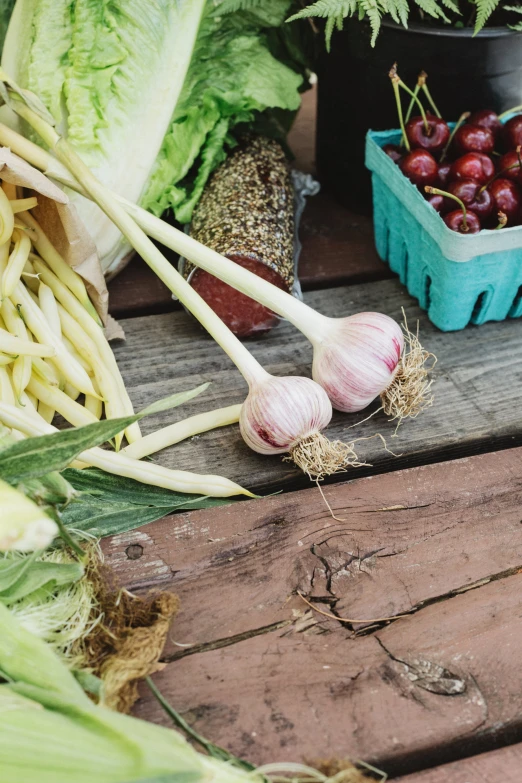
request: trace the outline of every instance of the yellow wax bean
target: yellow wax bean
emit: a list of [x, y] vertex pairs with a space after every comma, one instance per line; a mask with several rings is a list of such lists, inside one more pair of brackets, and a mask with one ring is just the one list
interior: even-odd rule
[[17, 338], [5, 330], [0, 329], [0, 351], [15, 355], [50, 357], [55, 357], [55, 351], [51, 346]]
[[92, 367], [78, 351], [73, 344], [68, 338], [68, 337], [62, 334], [62, 340], [67, 349], [71, 354], [82, 366], [90, 375], [92, 372]]
[[10, 183], [3, 179], [2, 184], [2, 188], [8, 199], [12, 200], [17, 198], [16, 184]]
[[[42, 261], [34, 260], [35, 269], [40, 276], [42, 281], [51, 288], [57, 300], [87, 334], [92, 339], [103, 362], [111, 373], [118, 387], [122, 407], [123, 415], [133, 415], [133, 407], [111, 348], [102, 331], [88, 316], [77, 300]], [[135, 424], [125, 430], [129, 442], [133, 442], [141, 437], [139, 425]]]
[[10, 206], [10, 202], [3, 189], [0, 189], [0, 245], [1, 245], [9, 241], [13, 232], [14, 226], [14, 216]]
[[[0, 311], [2, 315], [9, 332], [18, 338], [31, 341], [31, 336], [26, 327], [24, 322], [19, 313], [10, 300], [6, 298], [3, 301]], [[20, 355], [15, 361], [13, 367], [13, 376], [12, 378], [15, 394], [18, 400], [29, 382], [32, 366], [31, 357]]]
[[34, 395], [38, 400], [52, 407], [74, 426], [81, 426], [97, 421], [96, 417], [57, 388], [49, 385], [44, 381], [39, 380], [33, 373], [27, 388], [27, 392]]
[[56, 300], [52, 291], [45, 283], [40, 282], [38, 292], [39, 303], [42, 311], [55, 335], [60, 338], [62, 334], [60, 320]]
[[[182, 471], [168, 469], [154, 463], [140, 461], [131, 458], [122, 453], [115, 453], [99, 448], [93, 448], [78, 454], [78, 460], [88, 465], [92, 465], [113, 474], [128, 477], [145, 484], [162, 487], [173, 491], [207, 495], [215, 497], [228, 497], [236, 495], [245, 495], [249, 497], [256, 497], [252, 493], [226, 478], [216, 475], [203, 475]], [[54, 426], [46, 424], [40, 417], [27, 416], [19, 409], [4, 403], [0, 402], [0, 419], [6, 426], [14, 428], [29, 436], [40, 435], [58, 431]]]
[[0, 367], [0, 400], [11, 405], [16, 405], [16, 400], [10, 377], [8, 372], [5, 367]]
[[19, 198], [10, 199], [10, 206], [12, 210], [13, 214], [15, 214], [29, 210], [35, 208], [38, 204], [37, 197]]
[[19, 282], [11, 299], [15, 305], [21, 305], [21, 313], [29, 328], [38, 341], [43, 344], [48, 343], [54, 350], [53, 362], [68, 381], [85, 394], [96, 396], [90, 378], [83, 368], [69, 353], [60, 339], [53, 333], [40, 309], [34, 302], [30, 292]]
[[24, 405], [28, 405], [35, 414], [37, 413], [38, 400], [34, 394], [28, 391], [24, 392], [25, 398]]
[[85, 398], [85, 408], [91, 412], [96, 418], [96, 419], [100, 420], [103, 412], [103, 403], [98, 399], [87, 395]]
[[0, 366], [4, 366], [8, 365], [12, 363], [16, 360], [17, 357], [11, 355], [0, 353]]
[[44, 359], [33, 357], [31, 360], [31, 371], [33, 371], [43, 380], [52, 386], [59, 387], [60, 383], [59, 375], [55, 367], [51, 363], [47, 363]]
[[80, 392], [73, 386], [69, 383], [66, 383], [63, 392], [69, 397], [73, 400], [77, 400], [80, 395]]
[[19, 229], [15, 229], [13, 233], [14, 248], [9, 256], [6, 268], [3, 274], [0, 288], [1, 290], [2, 298], [11, 296], [16, 286], [20, 279], [31, 248], [31, 241], [27, 234]]
[[44, 259], [56, 275], [75, 296], [83, 307], [98, 324], [101, 325], [99, 317], [89, 297], [83, 280], [79, 274], [71, 267], [66, 262], [54, 247], [36, 220], [31, 214], [26, 212], [20, 215], [21, 220], [35, 232], [36, 236], [33, 243], [40, 256]]
[[38, 413], [48, 424], [52, 424], [55, 414], [55, 409], [41, 401], [38, 404]]
[[173, 424], [150, 434], [123, 449], [122, 453], [134, 458], [139, 459], [150, 455], [200, 433], [238, 422], [241, 408], [241, 404], [235, 405], [199, 414]]

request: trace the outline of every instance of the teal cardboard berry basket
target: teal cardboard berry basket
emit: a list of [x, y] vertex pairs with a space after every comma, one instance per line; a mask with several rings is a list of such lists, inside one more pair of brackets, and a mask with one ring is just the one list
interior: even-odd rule
[[399, 143], [401, 135], [399, 130], [378, 132], [368, 131], [366, 142], [366, 165], [372, 173], [374, 229], [377, 252], [383, 261], [387, 262], [435, 325], [443, 331], [461, 330], [469, 324], [479, 324], [522, 316], [522, 225], [497, 230], [483, 230], [476, 234], [468, 236], [451, 231], [414, 185], [403, 175], [399, 168], [381, 148], [388, 143]]

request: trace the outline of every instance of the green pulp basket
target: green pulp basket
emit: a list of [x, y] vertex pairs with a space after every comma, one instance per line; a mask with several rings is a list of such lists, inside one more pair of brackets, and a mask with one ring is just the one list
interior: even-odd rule
[[401, 134], [398, 130], [380, 132], [368, 131], [366, 143], [366, 164], [372, 173], [375, 242], [378, 254], [390, 266], [437, 327], [444, 331], [461, 330], [470, 323], [477, 324], [522, 316], [522, 225], [499, 230], [483, 230], [476, 234], [468, 236], [451, 231], [414, 185], [403, 175], [399, 168], [381, 148], [388, 143], [399, 143]]

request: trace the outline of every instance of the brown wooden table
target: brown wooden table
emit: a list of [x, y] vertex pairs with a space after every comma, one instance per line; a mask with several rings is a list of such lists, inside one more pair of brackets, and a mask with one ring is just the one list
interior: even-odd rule
[[[243, 445], [236, 426], [209, 433], [159, 454], [160, 463], [205, 472], [220, 472], [258, 491], [283, 490], [282, 494], [205, 511], [178, 514], [103, 542], [107, 559], [131, 591], [159, 587], [176, 591], [183, 602], [163, 656], [167, 666], [155, 679], [166, 697], [201, 734], [256, 763], [331, 757], [365, 759], [406, 783], [512, 783], [522, 776], [522, 704], [520, 652], [522, 645], [522, 391], [520, 323], [513, 320], [445, 335], [435, 329], [374, 252], [370, 219], [350, 214], [323, 192], [308, 204], [304, 218], [301, 275], [307, 300], [329, 316], [376, 308], [398, 318], [404, 306], [410, 322], [420, 321], [423, 342], [439, 359], [434, 383], [435, 404], [417, 420], [402, 425], [397, 436], [382, 416], [349, 430], [363, 415], [334, 417], [329, 434], [346, 438], [380, 431], [398, 456], [387, 453], [375, 439], [360, 451], [371, 465], [335, 479], [323, 489], [336, 518], [331, 516], [317, 488], [312, 488], [287, 464], [253, 454]], [[230, 362], [173, 301], [138, 258], [110, 286], [113, 314], [121, 319], [128, 341], [116, 347], [117, 358], [136, 405], [212, 380], [210, 390], [181, 409], [178, 417], [243, 400], [246, 385]], [[309, 373], [310, 347], [289, 325], [283, 325], [249, 347], [276, 374]], [[291, 138], [299, 166], [311, 171], [314, 94], [308, 95]], [[135, 714], [168, 723], [157, 704], [144, 692]], [[171, 413], [144, 422], [145, 432], [169, 421]]]

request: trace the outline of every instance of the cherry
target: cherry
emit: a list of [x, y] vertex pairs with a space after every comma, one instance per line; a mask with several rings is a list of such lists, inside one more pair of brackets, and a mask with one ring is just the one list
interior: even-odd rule
[[508, 150], [513, 149], [522, 144], [522, 115], [517, 115], [509, 120], [505, 125], [504, 128], [503, 136], [505, 144]]
[[511, 150], [506, 153], [500, 158], [498, 166], [499, 170], [504, 178], [509, 179], [522, 185], [522, 172], [518, 154], [516, 150]]
[[[458, 197], [465, 205], [469, 209], [473, 212], [482, 220], [488, 217], [493, 212], [494, 206], [494, 200], [489, 190], [484, 188], [476, 181], [472, 179], [463, 179], [452, 182], [448, 187], [448, 192]], [[448, 207], [442, 211], [451, 210], [451, 206], [447, 203], [451, 200], [446, 198], [444, 207]]]
[[472, 234], [477, 233], [481, 230], [481, 226], [479, 218], [473, 212], [468, 210], [464, 213], [463, 209], [456, 209], [443, 216], [444, 223], [452, 230], [458, 233], [465, 234]]
[[383, 146], [382, 149], [395, 163], [399, 163], [403, 156], [404, 152], [403, 148], [399, 146], [394, 144], [388, 143]]
[[446, 186], [449, 181], [449, 177], [451, 168], [451, 163], [447, 162], [438, 164], [438, 183], [442, 186]]
[[470, 116], [469, 119], [470, 124], [487, 128], [492, 132], [495, 138], [499, 135], [503, 127], [502, 123], [501, 123], [497, 114], [492, 110], [488, 109], [484, 109], [473, 112]]
[[435, 153], [442, 151], [449, 139], [450, 135], [450, 129], [446, 122], [441, 118], [427, 112], [425, 124], [423, 117], [419, 116], [412, 117], [406, 125], [406, 133], [408, 140], [413, 148], [420, 148]]
[[462, 153], [477, 152], [485, 154], [489, 154], [494, 151], [495, 143], [495, 138], [493, 132], [488, 128], [468, 123], [459, 127], [456, 132], [453, 140], [456, 150]]
[[443, 211], [443, 207], [445, 202], [445, 198], [441, 195], [437, 194], [427, 194], [425, 198], [430, 205], [439, 213]]
[[499, 178], [494, 180], [489, 184], [488, 188], [494, 200], [496, 211], [502, 211], [507, 217], [508, 221], [508, 225], [515, 225], [519, 223], [522, 204], [522, 193], [514, 182], [505, 178]]
[[399, 167], [403, 173], [412, 183], [421, 187], [427, 185], [431, 185], [437, 180], [438, 170], [436, 161], [428, 151], [423, 149], [415, 149], [404, 156], [399, 163]]
[[450, 172], [450, 180], [469, 178], [474, 179], [481, 184], [485, 184], [495, 175], [495, 168], [491, 159], [485, 154], [478, 152], [470, 152], [457, 159], [452, 165]]

